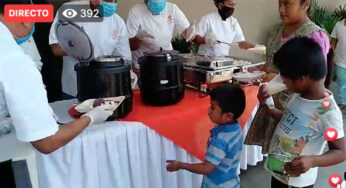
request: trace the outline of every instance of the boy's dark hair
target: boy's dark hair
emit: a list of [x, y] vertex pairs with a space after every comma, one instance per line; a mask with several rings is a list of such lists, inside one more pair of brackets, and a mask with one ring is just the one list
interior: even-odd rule
[[325, 77], [327, 73], [326, 61], [320, 46], [315, 42], [313, 40], [306, 37], [297, 37], [292, 39], [282, 46], [279, 50], [274, 56], [273, 63], [278, 68], [281, 75], [293, 80], [294, 81], [301, 77], [305, 76], [309, 76], [313, 80], [317, 81]]
[[222, 113], [232, 113], [234, 114], [234, 118], [235, 120], [239, 118], [241, 116], [245, 109], [246, 104], [246, 100], [244, 92], [240, 87], [236, 86], [225, 85], [221, 85], [213, 89], [210, 93], [211, 100], [216, 101], [217, 101], [222, 111]]
[[[4, 8], [6, 4], [31, 4], [31, 1], [29, 0], [0, 0], [0, 13], [4, 14], [2, 13], [4, 13]], [[33, 3], [33, 0], [32, 1]]]

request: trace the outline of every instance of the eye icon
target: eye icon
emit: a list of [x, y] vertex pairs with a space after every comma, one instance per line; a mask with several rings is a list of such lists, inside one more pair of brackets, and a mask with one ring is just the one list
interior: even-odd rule
[[69, 19], [71, 19], [77, 16], [77, 11], [76, 11], [73, 9], [67, 9], [63, 11], [62, 14], [63, 16]]

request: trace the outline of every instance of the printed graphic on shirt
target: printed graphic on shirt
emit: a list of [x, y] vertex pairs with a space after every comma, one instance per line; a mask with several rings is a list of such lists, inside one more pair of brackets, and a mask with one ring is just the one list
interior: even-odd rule
[[327, 109], [323, 104], [323, 100], [320, 101], [322, 102], [314, 104], [312, 109], [306, 109], [310, 111], [302, 112], [299, 106], [293, 105], [289, 105], [277, 127], [275, 132], [272, 138], [270, 152], [270, 156], [267, 161], [265, 167], [274, 173], [273, 175], [284, 183], [288, 184], [289, 177], [283, 174], [283, 165], [288, 162], [290, 162], [294, 159], [300, 156], [302, 152], [306, 146], [312, 139], [312, 138], [323, 134], [319, 128], [319, 124], [321, 123], [321, 116], [326, 114], [328, 112], [336, 109], [336, 105], [334, 100], [329, 100], [330, 104]]

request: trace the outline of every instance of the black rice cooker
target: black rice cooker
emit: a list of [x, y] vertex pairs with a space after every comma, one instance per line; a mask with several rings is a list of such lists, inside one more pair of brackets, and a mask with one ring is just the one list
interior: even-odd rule
[[150, 53], [144, 53], [143, 57], [139, 58], [140, 72], [140, 82], [141, 98], [144, 103], [149, 105], [158, 106], [163, 106], [168, 105], [175, 104], [181, 100], [184, 96], [184, 92], [185, 88], [184, 86], [183, 61], [183, 57], [179, 56], [177, 51], [169, 51], [159, 50], [161, 51]]
[[133, 95], [131, 85], [131, 81], [130, 72], [131, 66], [118, 56], [103, 56], [94, 58], [93, 51], [93, 46], [91, 41], [83, 29], [74, 23], [69, 21], [60, 21], [57, 25], [56, 32], [60, 46], [64, 49], [65, 52], [79, 61], [81, 63], [75, 64], [75, 70], [77, 74], [77, 90], [78, 92], [77, 97], [80, 102], [90, 99], [105, 98], [112, 97], [125, 96], [125, 99], [113, 114], [111, 119], [124, 117], [132, 111], [133, 101]]

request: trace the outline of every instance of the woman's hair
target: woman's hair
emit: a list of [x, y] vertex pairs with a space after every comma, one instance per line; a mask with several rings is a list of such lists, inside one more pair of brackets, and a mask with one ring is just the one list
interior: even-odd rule
[[312, 0], [300, 0], [301, 5], [302, 4], [306, 2], [306, 1], [310, 1], [310, 5], [307, 11], [308, 15], [310, 11], [312, 6]]
[[222, 3], [226, 0], [213, 0], [215, 6], [218, 8], [218, 4], [221, 3]]

